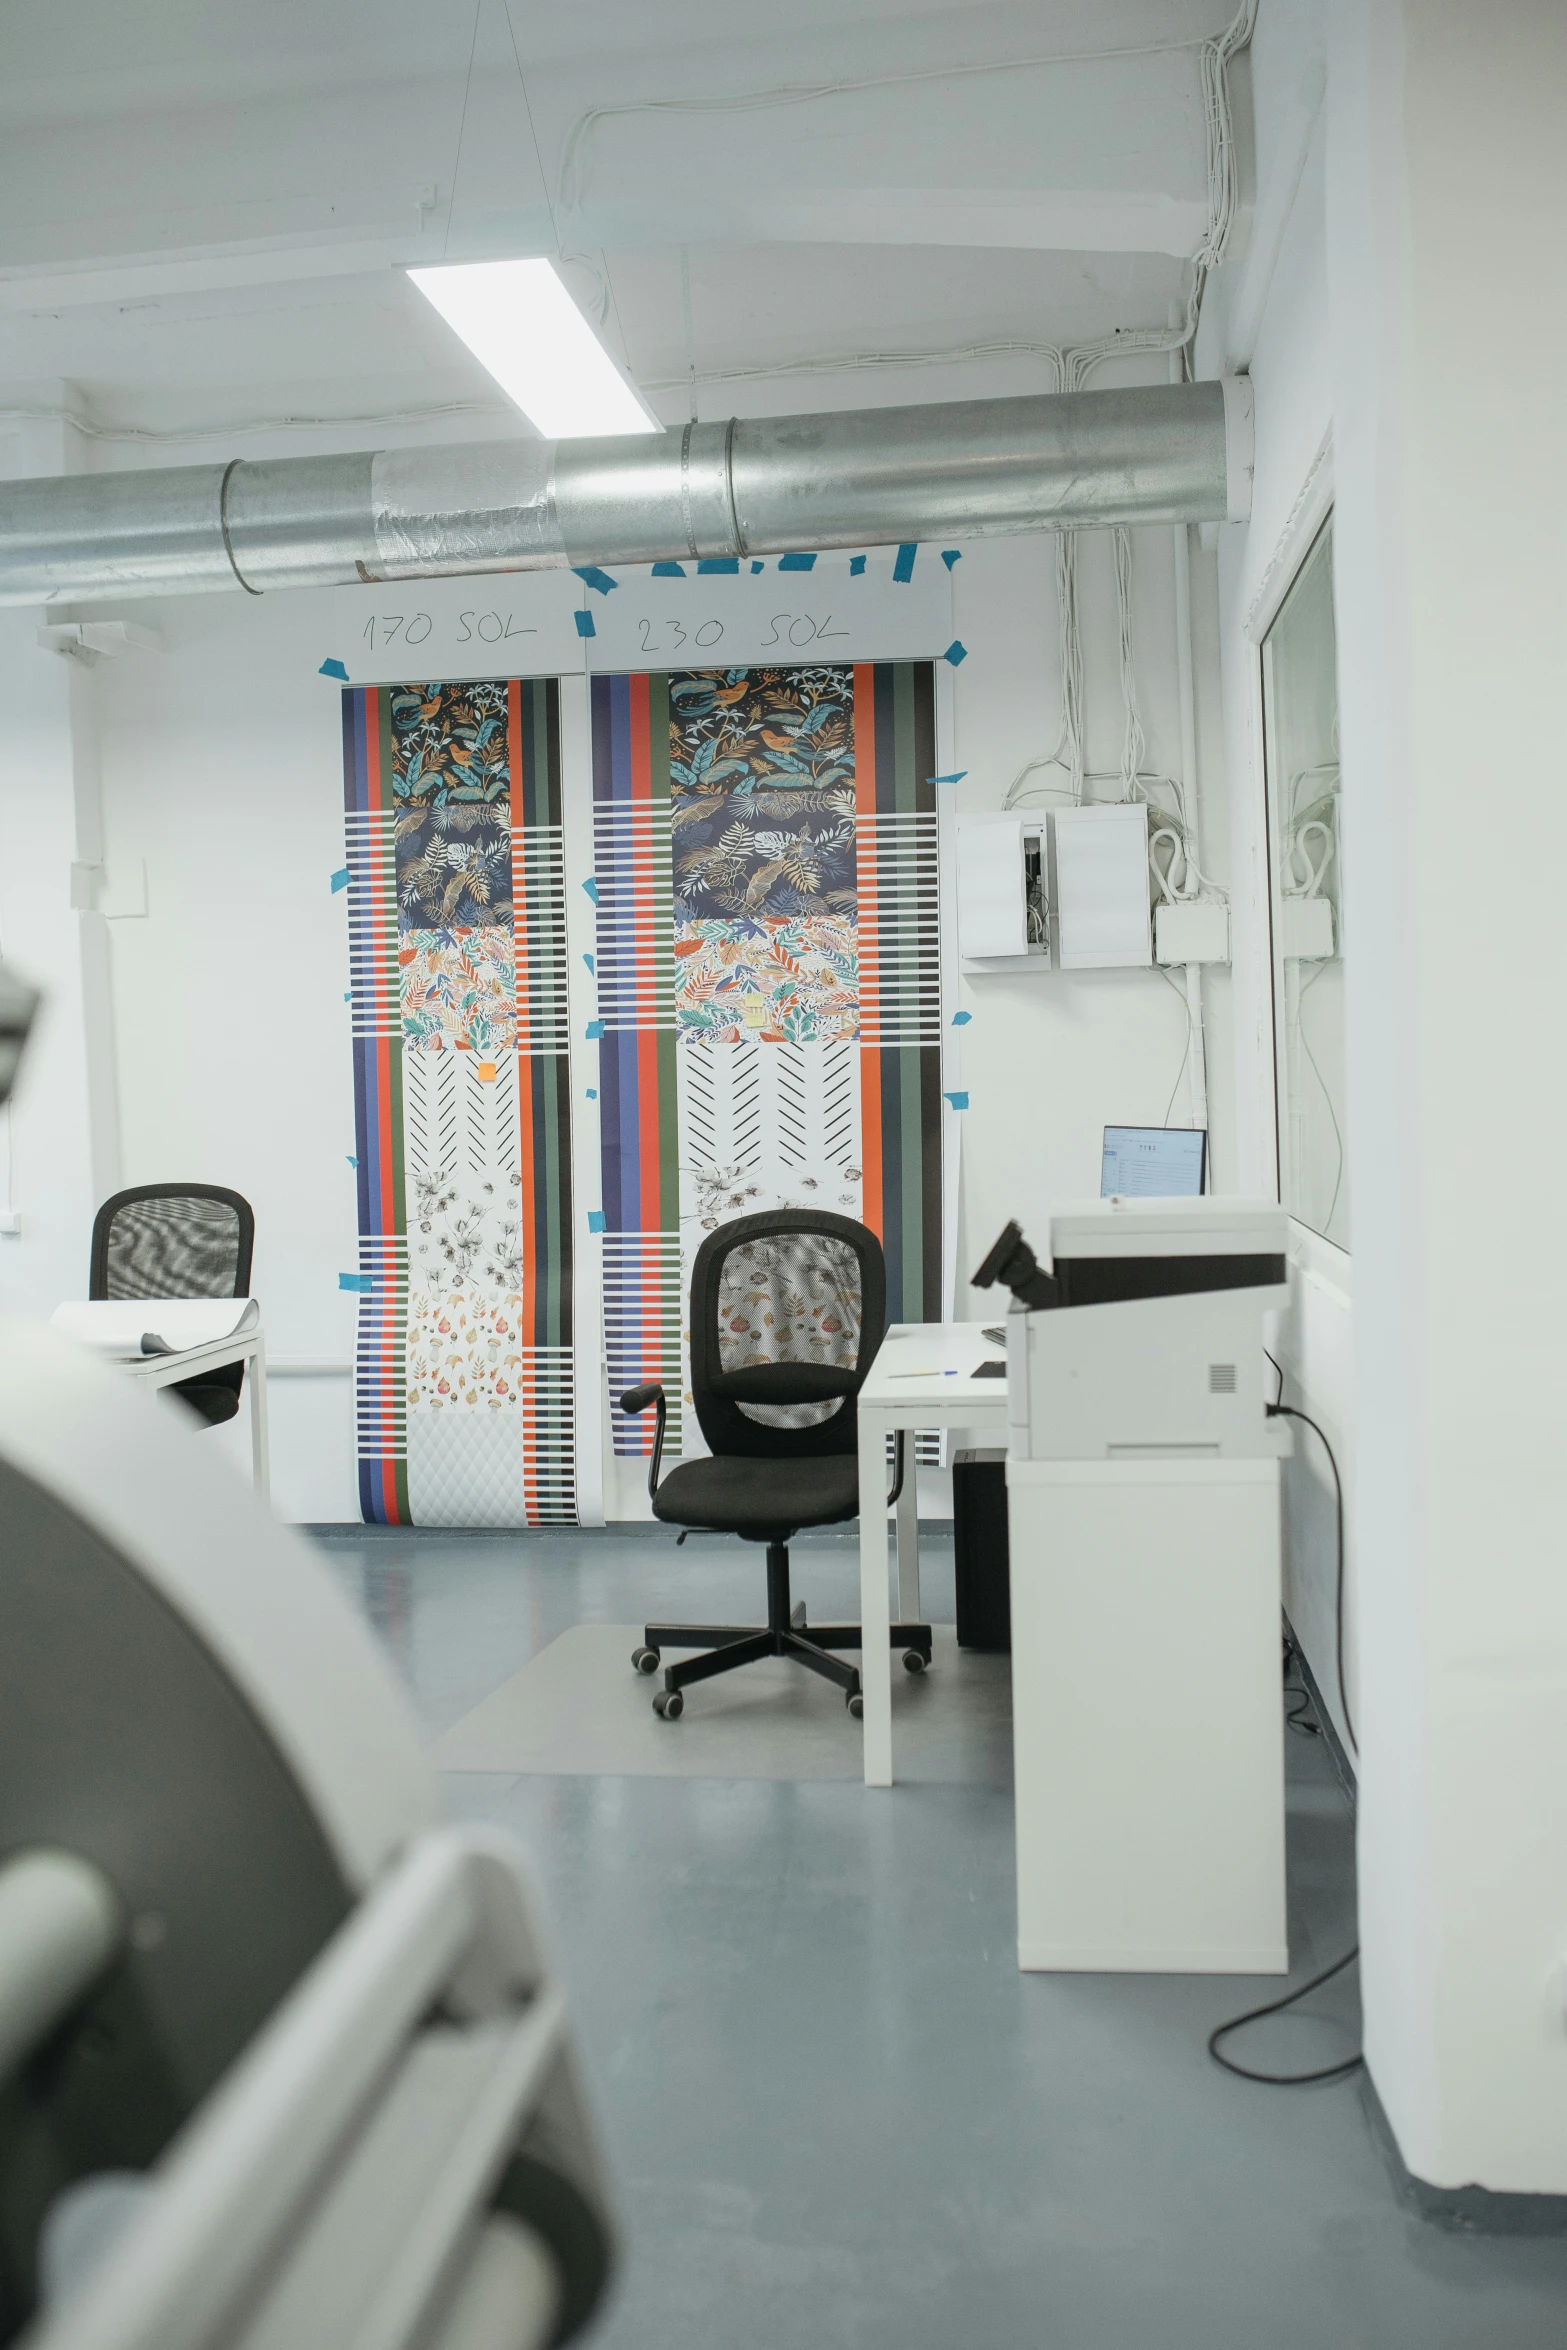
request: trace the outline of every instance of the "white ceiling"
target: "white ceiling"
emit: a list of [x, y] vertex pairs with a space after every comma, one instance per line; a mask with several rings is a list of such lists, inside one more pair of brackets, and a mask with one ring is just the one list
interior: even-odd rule
[[[639, 0], [450, 0], [85, 0], [85, 5], [0, 13], [0, 405], [63, 383], [98, 422], [162, 436], [288, 417], [361, 419], [456, 408], [426, 425], [382, 425], [371, 440], [526, 428], [401, 275], [408, 261], [564, 250], [572, 282], [670, 422], [688, 412], [680, 248], [689, 250], [692, 339], [702, 414], [749, 413], [1046, 385], [1045, 362], [1025, 354], [929, 367], [799, 373], [802, 360], [1007, 343], [1073, 344], [1121, 327], [1166, 325], [1206, 218], [1206, 142], [1196, 41], [1224, 28], [1230, 0], [1007, 0], [958, 8], [880, 0]], [[282, 429], [278, 447], [364, 443], [365, 424]], [[100, 463], [169, 462], [165, 443], [102, 441]], [[701, 101], [802, 90], [817, 94], [740, 107]]]

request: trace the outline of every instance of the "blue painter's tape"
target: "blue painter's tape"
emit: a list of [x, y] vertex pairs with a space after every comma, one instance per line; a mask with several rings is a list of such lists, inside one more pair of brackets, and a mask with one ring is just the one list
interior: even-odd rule
[[368, 1293], [372, 1288], [372, 1276], [368, 1274], [348, 1273], [339, 1272], [338, 1281], [340, 1290], [349, 1292]]
[[591, 611], [579, 610], [573, 614], [578, 638], [587, 639], [592, 638], [597, 634]]
[[941, 559], [943, 563], [950, 571], [961, 557], [961, 550], [953, 549], [943, 549], [941, 553]]
[[353, 999], [351, 991], [344, 991], [343, 1000], [347, 1003], [351, 1003]]
[[351, 1154], [345, 1154], [348, 1164], [356, 1169], [359, 1163], [357, 1157]]
[[917, 551], [917, 543], [901, 543], [898, 548], [892, 576], [895, 583], [906, 584], [912, 579]]
[[582, 579], [588, 587], [606, 595], [620, 584], [610, 573], [598, 566], [589, 565], [582, 567], [572, 567], [576, 576]]
[[331, 877], [331, 890], [334, 895], [348, 886], [350, 876], [349, 869], [345, 867], [334, 872]]
[[600, 1210], [588, 1211], [587, 1221], [590, 1232], [601, 1233], [606, 1230], [606, 1216], [604, 1211]]
[[675, 561], [659, 561], [652, 566], [652, 577], [683, 578], [687, 576], [683, 565]]
[[759, 559], [752, 559], [750, 565], [752, 575], [761, 574], [765, 569], [765, 562]]
[[342, 661], [335, 658], [327, 658], [320, 666], [318, 674], [348, 683], [348, 672]]
[[596, 906], [599, 901], [598, 887], [596, 878], [590, 877], [582, 882], [582, 888]]
[[945, 1097], [951, 1105], [954, 1111], [962, 1111], [967, 1109], [969, 1105], [969, 1095], [967, 1091], [947, 1091]]
[[589, 1100], [598, 1100], [598, 1095], [597, 1088], [586, 1088], [586, 1098]]
[[586, 1040], [594, 1041], [602, 1038], [605, 1032], [605, 1022], [601, 1019], [594, 1019], [587, 1024], [585, 1032]]
[[865, 574], [867, 565], [867, 558], [863, 553], [851, 556], [849, 570], [851, 577], [858, 577]]
[[778, 567], [780, 572], [811, 571], [817, 559], [815, 553], [799, 552], [791, 552], [780, 557]]
[[925, 780], [931, 784], [953, 784], [967, 776], [967, 770], [959, 770], [951, 773], [929, 777]]
[[959, 665], [967, 656], [967, 649], [960, 640], [954, 639], [953, 643], [948, 647], [942, 657], [955, 667]]
[[723, 574], [738, 574], [740, 561], [736, 558], [699, 559], [697, 566], [698, 575]]
[[584, 952], [583, 958], [584, 962], [590, 973], [596, 976], [596, 966], [594, 954]]
[[951, 1023], [952, 1027], [960, 1027], [970, 1023], [972, 1016], [967, 1010], [960, 1010], [954, 1015]]

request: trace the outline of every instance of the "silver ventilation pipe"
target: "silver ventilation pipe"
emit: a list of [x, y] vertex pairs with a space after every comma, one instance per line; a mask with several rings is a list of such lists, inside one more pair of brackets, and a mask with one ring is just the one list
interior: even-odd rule
[[0, 604], [41, 604], [243, 588], [250, 591], [502, 571], [755, 555], [1048, 530], [1244, 519], [1249, 511], [1252, 458], [1250, 384], [1230, 380], [710, 423], [646, 436], [555, 442], [509, 441], [36, 479], [0, 484]]

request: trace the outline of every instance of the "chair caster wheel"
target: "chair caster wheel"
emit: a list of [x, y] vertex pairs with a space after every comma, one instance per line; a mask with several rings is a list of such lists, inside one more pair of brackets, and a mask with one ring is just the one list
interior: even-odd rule
[[653, 1711], [663, 1719], [678, 1719], [683, 1712], [683, 1694], [679, 1691], [664, 1690], [657, 1693], [653, 1700]]
[[660, 1659], [660, 1652], [655, 1648], [640, 1646], [633, 1651], [631, 1661], [635, 1669], [641, 1674], [651, 1674], [657, 1669]]
[[846, 1694], [846, 1703], [847, 1709], [851, 1716], [857, 1719], [863, 1718], [864, 1702], [862, 1693], [858, 1691], [851, 1691]]
[[927, 1668], [929, 1661], [921, 1652], [915, 1649], [909, 1649], [904, 1652], [902, 1661], [905, 1668], [910, 1674], [922, 1674]]

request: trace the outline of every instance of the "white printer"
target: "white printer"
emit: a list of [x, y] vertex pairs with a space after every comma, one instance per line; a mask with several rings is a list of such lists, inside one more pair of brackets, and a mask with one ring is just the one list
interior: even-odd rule
[[1287, 1423], [1266, 1417], [1262, 1315], [1287, 1304], [1285, 1212], [1275, 1203], [1202, 1197], [1187, 1199], [1113, 1199], [1072, 1204], [1051, 1212], [1043, 1272], [1055, 1289], [1055, 1311], [1032, 1311], [1015, 1295], [1008, 1321], [1009, 1454], [1012, 1459], [1258, 1458], [1287, 1456], [1291, 1448]]

